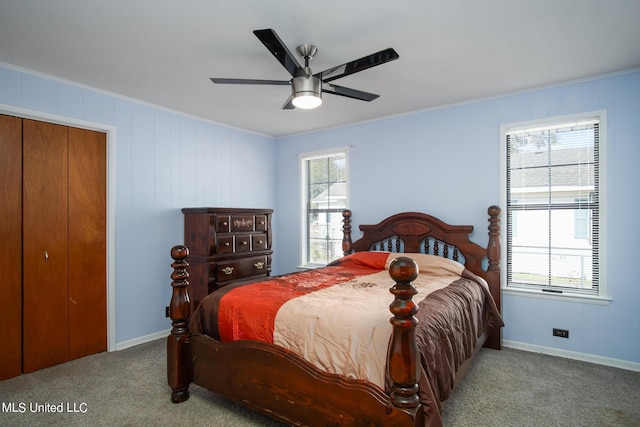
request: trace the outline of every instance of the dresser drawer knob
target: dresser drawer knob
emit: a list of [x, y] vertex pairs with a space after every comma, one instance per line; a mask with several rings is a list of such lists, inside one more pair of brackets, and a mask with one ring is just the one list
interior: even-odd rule
[[262, 240], [258, 240], [258, 244], [263, 244], [263, 241]]
[[249, 243], [247, 241], [243, 241], [242, 243], [243, 245], [247, 245]]
[[258, 270], [260, 270], [264, 268], [264, 263], [262, 262], [256, 262], [254, 265], [254, 267]]
[[234, 268], [232, 267], [226, 267], [221, 270], [225, 275], [231, 275], [233, 272]]
[[225, 221], [221, 224], [223, 224], [223, 226], [227, 226], [228, 224], [229, 223]]
[[230, 243], [229, 242], [225, 242], [225, 246], [230, 246]]

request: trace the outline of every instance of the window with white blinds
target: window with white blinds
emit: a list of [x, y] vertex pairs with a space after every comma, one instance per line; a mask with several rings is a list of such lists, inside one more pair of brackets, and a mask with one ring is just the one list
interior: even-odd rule
[[600, 220], [601, 216], [600, 195], [600, 116], [557, 123], [507, 129], [504, 133], [506, 146], [507, 270], [507, 288], [518, 288], [539, 291], [552, 294], [577, 294], [593, 296], [600, 296]]
[[301, 172], [303, 213], [302, 222], [303, 226], [302, 239], [302, 261], [301, 266], [305, 268], [313, 268], [324, 266], [330, 262], [342, 256], [342, 240], [343, 236], [342, 227], [342, 212], [348, 205], [348, 172], [348, 157], [346, 148], [335, 151], [305, 154], [301, 156]]

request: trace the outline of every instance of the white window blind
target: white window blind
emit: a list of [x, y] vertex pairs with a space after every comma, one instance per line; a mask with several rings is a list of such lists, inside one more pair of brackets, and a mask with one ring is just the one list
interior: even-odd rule
[[599, 195], [599, 118], [595, 118], [532, 128], [511, 129], [506, 131], [507, 194], [507, 287], [515, 288], [536, 289], [544, 292], [578, 294], [599, 296], [599, 220], [600, 216]]

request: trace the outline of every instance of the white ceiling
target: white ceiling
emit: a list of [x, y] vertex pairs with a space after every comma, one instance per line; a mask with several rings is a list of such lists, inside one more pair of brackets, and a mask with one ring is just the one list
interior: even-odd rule
[[[312, 2], [300, 0], [0, 0], [0, 62], [10, 64], [231, 126], [276, 137], [324, 129], [617, 72], [640, 68], [640, 0], [329, 0]], [[315, 73], [389, 47], [395, 48], [401, 59], [348, 76], [332, 83], [381, 95], [370, 103], [324, 93], [322, 106], [314, 110], [281, 110], [291, 90], [284, 86], [246, 86], [214, 85], [208, 77], [290, 80], [290, 76], [251, 31], [272, 27], [293, 53], [298, 44], [311, 43], [319, 49], [310, 66]]]

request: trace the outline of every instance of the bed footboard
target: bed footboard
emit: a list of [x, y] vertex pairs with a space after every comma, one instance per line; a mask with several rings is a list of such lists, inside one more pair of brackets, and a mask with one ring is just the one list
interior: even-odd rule
[[173, 291], [170, 306], [170, 315], [173, 327], [167, 342], [167, 370], [172, 402], [179, 403], [189, 399], [189, 386], [192, 382], [218, 394], [273, 417], [294, 425], [357, 425], [418, 427], [424, 425], [424, 416], [418, 396], [418, 382], [420, 374], [418, 360], [418, 347], [415, 334], [417, 306], [411, 298], [418, 292], [411, 283], [417, 276], [417, 265], [411, 258], [399, 257], [390, 264], [390, 276], [397, 283], [389, 290], [395, 297], [390, 306], [393, 333], [388, 352], [389, 375], [392, 381], [391, 396], [387, 396], [379, 387], [362, 380], [352, 380], [339, 375], [322, 372], [302, 358], [280, 347], [255, 341], [220, 342], [201, 335], [191, 335], [188, 328], [189, 308], [187, 261], [188, 249], [184, 246], [174, 246], [171, 251], [173, 272], [171, 276]]

